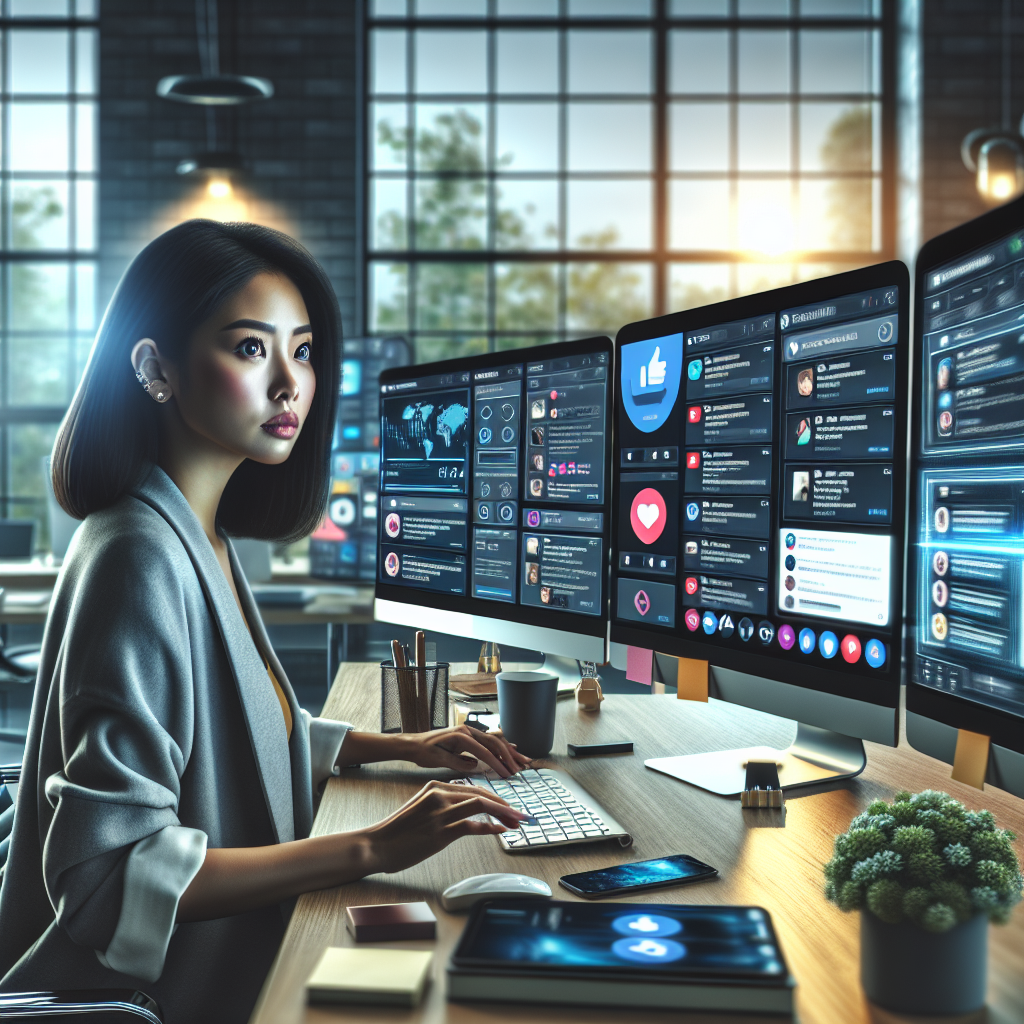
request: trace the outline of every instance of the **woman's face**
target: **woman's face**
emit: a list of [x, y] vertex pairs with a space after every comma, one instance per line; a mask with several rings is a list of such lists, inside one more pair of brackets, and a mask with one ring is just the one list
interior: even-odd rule
[[310, 359], [313, 340], [308, 314], [301, 294], [293, 282], [283, 275], [262, 273], [229, 298], [191, 336], [183, 364], [177, 368], [178, 382], [171, 381], [178, 409], [188, 427], [233, 454], [265, 464], [279, 464], [288, 458], [309, 412], [315, 392], [315, 375]]

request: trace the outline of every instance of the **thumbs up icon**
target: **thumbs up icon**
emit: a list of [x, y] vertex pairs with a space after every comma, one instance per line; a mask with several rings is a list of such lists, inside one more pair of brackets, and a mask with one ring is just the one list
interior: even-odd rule
[[660, 346], [657, 346], [647, 369], [648, 384], [653, 387], [662, 385], [665, 381], [667, 361], [660, 359]]

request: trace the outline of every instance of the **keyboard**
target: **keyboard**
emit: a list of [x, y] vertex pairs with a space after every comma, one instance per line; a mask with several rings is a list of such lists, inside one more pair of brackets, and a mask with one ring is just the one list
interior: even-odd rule
[[518, 810], [531, 815], [516, 831], [510, 831], [497, 835], [501, 845], [510, 852], [540, 847], [548, 847], [615, 839], [624, 848], [633, 844], [632, 836], [584, 789], [565, 773], [549, 769], [526, 769], [507, 779], [487, 776], [452, 781], [457, 784], [472, 785], [492, 792]]

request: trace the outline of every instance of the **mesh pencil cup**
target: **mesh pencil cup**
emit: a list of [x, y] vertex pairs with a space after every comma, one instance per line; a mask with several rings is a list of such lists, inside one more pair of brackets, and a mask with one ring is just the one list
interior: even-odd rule
[[423, 667], [396, 668], [391, 661], [381, 662], [381, 733], [418, 732], [447, 727], [448, 722], [448, 687], [449, 663], [441, 662]]

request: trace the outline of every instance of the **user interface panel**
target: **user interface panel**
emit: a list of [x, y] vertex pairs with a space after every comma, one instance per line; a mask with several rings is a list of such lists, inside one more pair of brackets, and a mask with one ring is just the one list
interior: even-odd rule
[[1024, 333], [1024, 231], [1019, 230], [944, 264], [923, 268], [919, 308], [921, 342], [915, 360], [915, 386], [919, 389], [912, 469], [914, 559], [907, 604], [914, 603], [908, 656], [911, 682], [1014, 715], [1024, 716]]
[[379, 560], [377, 596], [548, 625], [553, 610], [566, 626], [603, 636], [605, 617], [610, 485], [612, 346], [607, 337], [392, 371], [382, 378]]
[[[843, 276], [844, 290], [828, 279], [633, 326], [620, 333], [616, 542], [614, 554], [613, 639], [768, 674], [789, 673], [786, 664], [858, 674], [878, 679], [898, 678], [904, 475], [897, 453], [905, 450], [907, 408], [897, 399], [907, 371], [906, 272], [900, 263]], [[752, 655], [770, 659], [774, 669], [744, 661]], [[666, 323], [675, 319], [680, 329], [665, 334]]]

